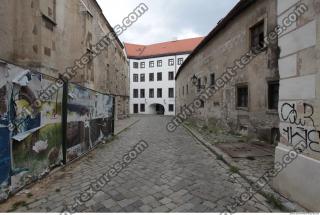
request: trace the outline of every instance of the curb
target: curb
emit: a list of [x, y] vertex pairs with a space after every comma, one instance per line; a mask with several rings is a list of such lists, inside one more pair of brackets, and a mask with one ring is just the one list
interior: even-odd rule
[[[192, 129], [188, 126], [184, 124], [183, 125], [183, 126], [191, 136], [192, 136], [203, 146], [218, 157], [219, 156], [223, 158], [221, 160], [229, 167], [233, 167], [231, 166], [237, 167], [236, 163], [233, 161], [231, 157], [218, 148], [209, 143], [197, 132]], [[257, 182], [250, 179], [244, 174], [243, 174], [240, 169], [237, 174], [247, 182], [248, 182], [250, 186], [255, 183]], [[268, 193], [263, 191], [263, 189], [260, 190], [255, 193], [258, 194], [262, 195], [265, 199], [266, 203], [267, 201], [267, 199]], [[283, 205], [283, 212], [294, 212], [293, 210]]]

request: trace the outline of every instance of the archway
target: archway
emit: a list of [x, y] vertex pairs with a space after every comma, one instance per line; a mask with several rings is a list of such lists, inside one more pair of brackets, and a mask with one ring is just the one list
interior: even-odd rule
[[159, 104], [154, 104], [150, 105], [150, 107], [151, 108], [152, 114], [163, 115], [165, 114], [165, 107], [163, 105]]

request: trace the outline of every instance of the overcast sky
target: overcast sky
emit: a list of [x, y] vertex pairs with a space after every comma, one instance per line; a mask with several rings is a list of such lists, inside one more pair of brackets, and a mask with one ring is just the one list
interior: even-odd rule
[[124, 42], [143, 44], [150, 44], [160, 42], [169, 41], [175, 39], [183, 39], [187, 38], [207, 35], [216, 25], [218, 21], [226, 15], [239, 0], [154, 0], [98, 0], [99, 3], [105, 15], [112, 26], [122, 23], [123, 18], [124, 18], [137, 7], [140, 3], [144, 3], [149, 7], [149, 11], [145, 14], [125, 32], [121, 35], [120, 39]]

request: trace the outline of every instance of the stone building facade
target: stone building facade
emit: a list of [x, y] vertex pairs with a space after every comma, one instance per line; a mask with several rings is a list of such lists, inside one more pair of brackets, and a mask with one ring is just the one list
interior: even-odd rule
[[273, 181], [273, 187], [282, 194], [290, 199], [299, 203], [303, 206], [311, 211], [320, 211], [320, 199], [319, 197], [320, 191], [319, 181], [320, 175], [320, 74], [319, 70], [320, 64], [320, 1], [314, 0], [291, 0], [289, 1], [277, 0], [278, 6], [277, 12], [279, 25], [294, 22], [290, 27], [288, 32], [279, 37], [279, 44], [281, 51], [279, 61], [280, 85], [280, 97], [279, 110], [281, 139], [276, 150], [276, 164], [279, 174]]
[[[204, 120], [208, 123], [213, 123], [228, 129], [256, 135], [272, 142], [279, 136], [278, 126], [279, 122], [277, 110], [278, 100], [279, 77], [277, 60], [278, 54], [277, 41], [271, 44], [260, 47], [264, 38], [270, 30], [275, 28], [277, 23], [276, 12], [276, 0], [241, 0], [229, 13], [225, 18], [220, 21], [217, 25], [187, 59], [178, 72], [176, 79], [176, 90], [182, 92], [177, 94], [177, 115], [181, 112], [199, 96], [206, 89], [220, 87], [220, 79], [225, 80], [226, 84], [207, 100], [203, 101], [199, 109], [196, 109], [193, 117]], [[223, 74], [230, 69], [234, 70], [235, 75], [230, 80]], [[254, 56], [249, 50], [256, 50]]]
[[[101, 9], [95, 0], [70, 0], [66, 1], [48, 0], [5, 0], [1, 3], [0, 10], [0, 60], [17, 65], [55, 77], [65, 72], [66, 68], [74, 66], [75, 60], [80, 59], [82, 55], [92, 51], [92, 46], [96, 44], [101, 38], [113, 30], [103, 14]], [[101, 54], [96, 57], [82, 69], [77, 70], [77, 75], [70, 81], [94, 90], [115, 95], [117, 102], [117, 117], [121, 118], [128, 115], [129, 109], [129, 93], [128, 64], [126, 56], [123, 50], [123, 45], [117, 37]]]

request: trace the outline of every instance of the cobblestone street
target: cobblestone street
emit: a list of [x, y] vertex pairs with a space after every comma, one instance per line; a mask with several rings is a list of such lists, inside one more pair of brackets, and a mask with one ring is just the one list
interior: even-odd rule
[[[118, 161], [137, 143], [141, 140], [147, 141], [149, 147], [132, 163], [99, 192], [94, 198], [79, 208], [79, 212], [224, 212], [227, 205], [234, 203], [233, 197], [239, 196], [248, 185], [243, 181], [235, 181], [230, 178], [231, 172], [226, 165], [194, 140], [184, 128], [180, 128], [174, 133], [167, 132], [166, 125], [170, 118], [164, 117], [151, 116], [149, 117], [139, 117], [140, 121], [124, 131], [111, 142], [98, 148], [83, 158], [61, 170], [57, 171], [25, 192], [10, 199], [7, 203], [0, 205], [0, 211], [31, 212], [60, 212], [68, 205], [72, 205], [75, 199], [80, 193], [88, 188], [90, 184], [106, 173], [113, 164]], [[269, 206], [261, 195], [257, 194], [254, 198], [241, 207], [237, 208], [237, 212], [265, 212], [278, 211]]]

